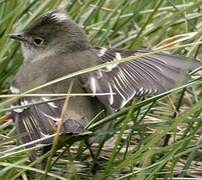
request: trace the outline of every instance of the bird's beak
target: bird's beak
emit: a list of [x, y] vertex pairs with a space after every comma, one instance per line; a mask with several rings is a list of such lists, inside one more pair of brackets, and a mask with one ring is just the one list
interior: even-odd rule
[[9, 37], [12, 39], [19, 41], [25, 41], [25, 39], [23, 35], [23, 33], [12, 33], [14, 34], [10, 34]]

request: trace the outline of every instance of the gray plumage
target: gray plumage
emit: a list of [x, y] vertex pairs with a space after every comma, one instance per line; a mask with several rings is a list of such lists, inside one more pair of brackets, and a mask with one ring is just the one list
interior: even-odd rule
[[[74, 78], [74, 83], [72, 93], [83, 93], [88, 92], [92, 93], [96, 96], [97, 93], [108, 93], [110, 95], [93, 97], [71, 97], [69, 103], [65, 116], [65, 121], [62, 127], [61, 134], [69, 133], [78, 134], [84, 131], [85, 125], [101, 110], [105, 108], [109, 111], [117, 110], [125, 105], [135, 96], [149, 96], [158, 94], [167, 91], [190, 80], [190, 77], [187, 72], [202, 65], [201, 62], [192, 59], [159, 53], [138, 58], [116, 65], [111, 65], [96, 71], [91, 72]], [[98, 48], [92, 47], [82, 30], [62, 13], [56, 11], [52, 11], [44, 14], [37, 19], [20, 34], [14, 34], [10, 37], [21, 42], [25, 61], [16, 76], [11, 89], [18, 89], [20, 93], [70, 73], [106, 62], [119, 60], [122, 58], [146, 52], [146, 50], [127, 50]], [[36, 105], [27, 108], [14, 110], [13, 113], [18, 133], [23, 143], [27, 143], [54, 133], [59, 119], [64, 100]], [[71, 79], [69, 79], [36, 91], [35, 93], [67, 93]], [[16, 104], [21, 105], [46, 100], [48, 97], [34, 97], [30, 98], [21, 98]], [[43, 142], [41, 143], [52, 144], [52, 139]]]

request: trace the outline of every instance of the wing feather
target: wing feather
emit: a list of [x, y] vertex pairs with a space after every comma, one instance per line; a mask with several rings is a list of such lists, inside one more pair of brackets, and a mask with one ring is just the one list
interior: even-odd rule
[[[33, 105], [25, 108], [20, 108], [16, 110], [14, 109], [12, 113], [13, 113], [14, 120], [16, 125], [17, 132], [23, 144], [31, 142], [37, 140], [37, 143], [33, 143], [26, 146], [27, 147], [32, 147], [36, 145], [37, 144], [42, 144], [51, 145], [53, 141], [53, 137], [51, 135], [55, 134], [56, 132], [57, 123], [60, 117], [62, 108], [59, 105], [58, 101], [54, 102], [45, 102], [42, 104]], [[84, 131], [84, 127], [77, 121], [69, 119], [65, 119], [65, 121], [62, 126], [61, 131], [62, 134], [69, 133], [74, 133], [76, 134], [81, 133]], [[34, 97], [25, 97], [27, 98], [22, 98], [17, 101], [13, 106], [19, 106], [24, 104], [24, 102], [29, 102], [29, 104], [32, 104], [38, 102], [46, 101], [47, 99], [48, 98]], [[30, 158], [33, 160], [37, 157], [41, 150], [37, 151], [33, 151]], [[38, 140], [42, 138], [44, 138], [40, 141]]]
[[[147, 55], [122, 63], [108, 66], [100, 70], [89, 73], [89, 79], [94, 77], [94, 88], [92, 88], [92, 85], [89, 80], [86, 87], [87, 90], [93, 92], [96, 96], [96, 93], [110, 93], [110, 95], [104, 96], [98, 96], [97, 98], [108, 108], [118, 109], [122, 107], [135, 96], [149, 96], [161, 93], [169, 90], [190, 80], [189, 71], [202, 65], [200, 61], [172, 55], [158, 53], [158, 54]], [[95, 48], [95, 52], [97, 53], [98, 57], [98, 64], [119, 60], [125, 57], [133, 56], [139, 53], [146, 53], [146, 50], [139, 50], [135, 51], [131, 50], [109, 49], [103, 48]]]

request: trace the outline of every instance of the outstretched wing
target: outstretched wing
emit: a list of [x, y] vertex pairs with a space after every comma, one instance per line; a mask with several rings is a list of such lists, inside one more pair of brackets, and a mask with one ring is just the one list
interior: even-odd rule
[[[115, 65], [110, 65], [102, 69], [93, 72], [89, 74], [88, 81], [84, 86], [88, 91], [93, 92], [96, 96], [96, 93], [111, 93], [107, 96], [98, 96], [98, 98], [106, 107], [110, 107], [114, 109], [118, 109], [124, 106], [132, 97], [137, 96], [149, 96], [159, 94], [175, 87], [186, 82], [190, 79], [188, 72], [193, 69], [202, 65], [199, 61], [182, 57], [157, 53], [159, 54], [146, 55], [140, 58], [136, 58], [132, 60]], [[119, 60], [125, 57], [132, 56], [136, 55], [140, 53], [147, 53], [143, 50], [134, 51], [134, 50], [107, 49], [105, 48], [94, 48], [99, 58], [97, 63], [99, 64], [107, 62]]]
[[[53, 142], [53, 136], [56, 132], [57, 126], [60, 119], [61, 111], [61, 107], [58, 101], [50, 102], [51, 99], [44, 97], [26, 97], [19, 99], [16, 103], [12, 105], [13, 107], [17, 106], [17, 108], [12, 111], [18, 134], [23, 144], [28, 143], [27, 147], [32, 147], [38, 144], [42, 144], [51, 145]], [[68, 119], [63, 124], [61, 128], [61, 134], [65, 134], [69, 133], [72, 134], [76, 134], [84, 132], [84, 128], [79, 122]], [[41, 153], [41, 150], [37, 151], [33, 151], [31, 155], [31, 159], [33, 160], [37, 157], [37, 153]], [[36, 105], [30, 105], [34, 103]], [[32, 106], [24, 107], [28, 105]]]

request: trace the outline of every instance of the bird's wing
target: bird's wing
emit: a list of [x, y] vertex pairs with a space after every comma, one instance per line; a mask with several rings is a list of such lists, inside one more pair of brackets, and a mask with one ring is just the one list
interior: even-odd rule
[[[129, 61], [118, 64], [110, 65], [106, 67], [96, 71], [89, 73], [88, 77], [88, 81], [84, 85], [88, 91], [93, 92], [96, 97], [96, 93], [110, 93], [110, 95], [104, 96], [98, 96], [98, 98], [106, 107], [110, 107], [114, 109], [118, 109], [124, 106], [132, 97], [137, 96], [146, 96], [155, 95], [164, 92], [173, 88], [183, 83], [188, 81], [190, 78], [188, 71], [193, 69], [202, 65], [202, 63], [196, 60], [189, 59], [184, 57], [180, 57], [166, 54], [159, 54], [146, 55], [143, 57], [133, 59]], [[98, 64], [104, 63], [112, 61], [121, 60], [122, 58], [136, 55], [140, 53], [146, 53], [146, 51], [142, 50], [137, 51], [129, 50], [110, 49], [102, 48], [94, 48], [98, 56]]]
[[[25, 147], [32, 147], [38, 144], [44, 144], [51, 145], [53, 142], [53, 136], [56, 132], [57, 126], [59, 122], [61, 114], [61, 108], [58, 101], [50, 102], [51, 99], [49, 99], [46, 97], [26, 97], [19, 99], [16, 103], [11, 106], [15, 107], [19, 107], [12, 111], [18, 134], [23, 144], [32, 142]], [[74, 121], [70, 119], [66, 120], [66, 118], [61, 128], [61, 134], [65, 134], [67, 133], [74, 134], [78, 134], [84, 132], [84, 128], [78, 121]], [[34, 151], [32, 154], [32, 159], [35, 159], [36, 156]]]
[[[17, 101], [14, 105], [11, 106], [15, 107], [16, 106], [20, 108], [14, 109], [13, 108], [14, 119], [18, 133], [21, 137], [20, 138], [22, 139], [23, 143], [27, 143], [42, 138], [44, 138], [55, 133], [56, 127], [56, 123], [59, 119], [59, 111], [56, 106], [55, 103], [51, 102], [43, 104], [34, 105], [27, 107], [25, 107], [24, 106], [45, 101], [45, 99], [43, 98], [37, 98], [25, 97], [27, 98], [22, 98]], [[51, 143], [52, 139], [48, 139], [43, 141], [43, 143], [47, 144]]]

